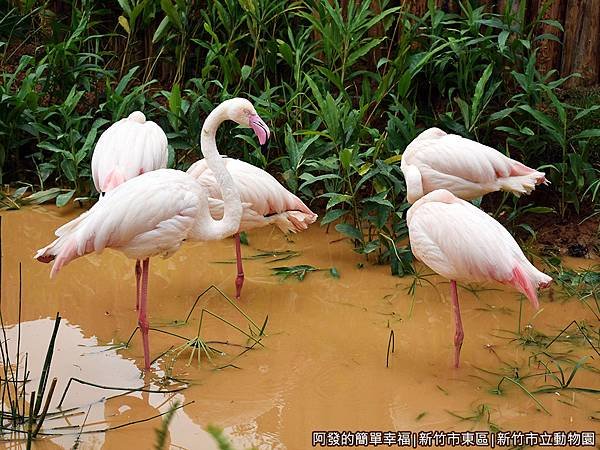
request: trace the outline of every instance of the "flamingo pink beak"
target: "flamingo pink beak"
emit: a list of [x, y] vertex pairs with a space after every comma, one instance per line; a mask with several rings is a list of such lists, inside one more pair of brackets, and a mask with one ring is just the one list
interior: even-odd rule
[[255, 133], [259, 141], [259, 144], [262, 146], [266, 143], [270, 136], [270, 131], [268, 127], [258, 114], [251, 114], [249, 117], [249, 124], [252, 129]]

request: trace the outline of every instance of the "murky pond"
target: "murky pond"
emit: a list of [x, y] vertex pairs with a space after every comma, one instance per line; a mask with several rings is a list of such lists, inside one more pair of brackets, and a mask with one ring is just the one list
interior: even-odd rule
[[[351, 250], [350, 243], [318, 226], [288, 239], [276, 230], [264, 229], [249, 234], [249, 245], [244, 247], [246, 280], [239, 306], [260, 328], [269, 317], [259, 344], [214, 316], [218, 316], [252, 336], [253, 325], [213, 289], [201, 298], [186, 324], [185, 319], [199, 294], [213, 284], [232, 297], [234, 289], [233, 241], [187, 244], [170, 259], [154, 258], [150, 264], [149, 312], [151, 357], [158, 357], [151, 374], [142, 375], [143, 355], [138, 333], [127, 348], [122, 346], [136, 327], [134, 263], [112, 250], [73, 261], [53, 280], [49, 279], [50, 266], [32, 260], [34, 251], [52, 239], [54, 229], [81, 212], [77, 209], [64, 212], [49, 206], [2, 213], [2, 310], [11, 349], [16, 349], [20, 262], [22, 266], [21, 354], [28, 353], [29, 392], [36, 389], [57, 311], [62, 316], [50, 376], [59, 380], [42, 433], [55, 434], [36, 441], [35, 448], [71, 448], [77, 440], [80, 448], [152, 448], [162, 418], [151, 418], [167, 411], [175, 401], [186, 406], [176, 411], [167, 436], [172, 448], [205, 449], [218, 448], [205, 429], [210, 423], [224, 429], [236, 448], [311, 449], [313, 430], [367, 431], [470, 430], [597, 430], [600, 422], [600, 395], [585, 390], [600, 389], [600, 358], [575, 325], [548, 347], [553, 337], [576, 319], [595, 345], [599, 344], [597, 306], [592, 299], [565, 298], [556, 288], [541, 295], [542, 309], [536, 314], [518, 294], [493, 286], [459, 289], [465, 332], [460, 369], [452, 369], [453, 331], [448, 282], [436, 276], [426, 276], [413, 297], [407, 293], [414, 277], [391, 277], [388, 267], [372, 265]], [[303, 281], [274, 277], [272, 267], [306, 264], [326, 270], [308, 273]], [[63, 415], [53, 413], [71, 377], [107, 388], [72, 383], [62, 405]], [[202, 315], [201, 344], [191, 345], [174, 335], [196, 337], [202, 309], [212, 312]], [[224, 354], [211, 353], [210, 361], [202, 351], [203, 345], [219, 348]], [[394, 352], [387, 355], [391, 329], [394, 333]], [[337, 278], [328, 272], [334, 266], [341, 277]], [[574, 268], [585, 261], [569, 261]], [[115, 427], [106, 433], [90, 432]], [[19, 447], [14, 440], [6, 446]]]

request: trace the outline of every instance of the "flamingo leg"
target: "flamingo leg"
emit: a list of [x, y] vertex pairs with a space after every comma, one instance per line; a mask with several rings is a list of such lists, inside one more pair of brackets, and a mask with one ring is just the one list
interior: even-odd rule
[[147, 257], [143, 262], [141, 278], [142, 281], [141, 286], [140, 305], [138, 313], [138, 324], [142, 335], [144, 355], [145, 370], [150, 370], [149, 340], [148, 336], [149, 324], [147, 317], [147, 302], [148, 280], [148, 274], [149, 260]]
[[242, 288], [244, 281], [244, 274], [242, 261], [240, 237], [239, 233], [234, 234], [236, 250], [237, 268], [237, 275], [235, 283], [236, 287], [236, 300], [240, 298]]
[[140, 279], [142, 271], [140, 260], [136, 260], [135, 272], [136, 280], [136, 311], [139, 311], [140, 295]]
[[457, 289], [456, 281], [451, 279], [451, 291], [453, 310], [455, 322], [455, 331], [454, 342], [455, 350], [454, 361], [454, 365], [457, 369], [459, 367], [460, 353], [464, 337], [464, 333], [461, 318]]

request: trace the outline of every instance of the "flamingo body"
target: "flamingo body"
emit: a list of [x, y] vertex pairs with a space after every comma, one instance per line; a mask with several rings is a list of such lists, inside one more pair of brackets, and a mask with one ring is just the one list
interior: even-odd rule
[[[146, 121], [145, 115], [139, 111], [135, 111], [125, 118], [111, 125], [100, 137], [93, 153], [91, 166], [94, 183], [98, 192], [102, 195], [128, 180], [141, 174], [166, 167], [168, 160], [167, 138], [163, 130], [155, 123], [151, 121]], [[136, 310], [139, 310], [139, 302], [140, 284], [142, 272], [139, 258], [135, 264], [136, 287]]]
[[417, 200], [407, 213], [407, 221], [410, 239], [411, 249], [415, 257], [439, 274], [451, 280], [457, 332], [455, 339], [455, 365], [458, 366], [460, 350], [463, 335], [455, 281], [472, 282], [496, 281], [513, 287], [525, 295], [535, 309], [539, 308], [537, 289], [548, 286], [553, 279], [534, 267], [525, 256], [516, 242], [506, 229], [490, 216], [468, 202], [458, 198], [446, 190], [436, 190]]
[[[246, 204], [239, 231], [247, 231], [251, 229], [272, 224], [277, 225], [284, 233], [304, 230], [318, 218], [298, 197], [287, 190], [269, 173], [243, 161], [230, 158], [223, 158], [226, 167], [232, 176], [240, 195], [241, 201]], [[219, 199], [221, 194], [214, 175], [203, 159], [196, 162], [188, 169], [187, 173], [194, 177], [209, 193], [210, 197]], [[215, 210], [213, 216], [218, 219], [219, 211]], [[262, 216], [264, 220], [260, 220], [257, 216]]]
[[139, 111], [135, 111], [126, 118], [120, 120], [112, 125], [100, 136], [93, 153], [91, 166], [94, 183], [98, 192], [103, 193], [108, 191], [127, 180], [143, 173], [167, 167], [168, 158], [167, 138], [163, 130], [155, 123], [151, 121], [146, 121], [144, 114]]
[[[112, 248], [120, 251], [130, 258], [142, 260], [156, 255], [169, 256], [178, 250], [184, 240], [191, 239], [205, 240], [193, 227], [197, 225], [202, 201], [206, 201], [206, 192], [193, 178], [183, 172], [170, 169], [159, 169], [133, 178], [111, 190], [88, 211], [72, 221], [59, 228], [56, 232], [57, 239], [49, 245], [39, 250], [34, 258], [47, 262], [55, 259], [51, 274], [52, 277], [65, 265], [76, 258], [92, 252], [101, 252], [106, 248]], [[217, 240], [221, 236], [213, 236]]]
[[419, 135], [408, 145], [402, 157], [401, 168], [405, 177], [407, 188], [407, 198], [410, 204], [422, 196], [437, 189], [445, 189], [457, 196], [467, 200], [479, 197], [490, 192], [501, 190], [513, 193], [518, 196], [522, 194], [529, 194], [538, 184], [547, 183], [544, 173], [534, 170], [506, 156], [492, 148], [457, 135], [448, 134], [437, 128], [430, 128]]

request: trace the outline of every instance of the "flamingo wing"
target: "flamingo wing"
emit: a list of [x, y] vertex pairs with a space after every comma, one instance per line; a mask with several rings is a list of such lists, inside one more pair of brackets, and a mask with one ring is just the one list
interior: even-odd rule
[[96, 189], [100, 192], [107, 192], [123, 182], [144, 173], [162, 168], [166, 168], [168, 160], [167, 138], [161, 127], [151, 121], [141, 121], [140, 116], [144, 117], [141, 113], [137, 112], [128, 117], [116, 122], [101, 135], [96, 145], [92, 159], [92, 175]]
[[[536, 269], [527, 259], [514, 239], [505, 228], [491, 217], [471, 204], [456, 197], [447, 191], [437, 190], [423, 197], [410, 208], [407, 218], [412, 252], [416, 257], [436, 272], [450, 280], [467, 281], [483, 281], [492, 280], [514, 286], [530, 297], [537, 287], [547, 285], [551, 278]], [[535, 300], [534, 305], [538, 304], [536, 295]]]
[[492, 148], [457, 135], [446, 135], [435, 139], [427, 139], [415, 142], [415, 146], [407, 156], [406, 163], [418, 166], [426, 166], [438, 172], [455, 176], [476, 183], [484, 183], [493, 182], [498, 178], [510, 176], [512, 166], [514, 161]]
[[[316, 216], [298, 197], [287, 190], [271, 175], [265, 171], [245, 162], [230, 158], [224, 158], [227, 169], [231, 174], [240, 193], [242, 202], [251, 204], [253, 210], [262, 215], [282, 213], [286, 211], [299, 211], [313, 217], [316, 221]], [[210, 197], [221, 199], [221, 193], [213, 173], [207, 166], [203, 159], [194, 164], [188, 169], [187, 173], [193, 176], [209, 193]]]
[[[528, 194], [540, 183], [547, 183], [544, 174], [528, 167], [506, 156], [492, 148], [457, 135], [449, 135], [438, 129], [431, 129], [425, 131], [411, 142], [402, 156], [402, 168], [407, 184], [407, 197], [409, 202], [413, 203], [424, 194], [439, 189], [446, 189], [463, 199], [471, 199], [493, 191], [502, 190], [514, 193], [515, 195]], [[420, 177], [416, 176], [417, 170]]]
[[206, 194], [194, 179], [182, 172], [168, 169], [161, 169], [133, 178], [112, 190], [89, 210], [80, 217], [62, 227], [57, 231], [58, 239], [48, 246], [38, 251], [37, 258], [43, 261], [49, 261], [57, 257], [53, 274], [72, 259], [94, 251], [100, 252], [108, 246], [122, 251], [129, 257], [142, 259], [159, 254], [170, 253], [177, 250], [193, 226], [199, 213], [199, 196]]

